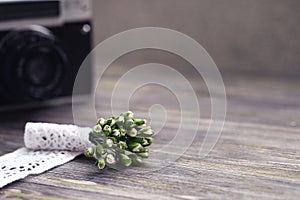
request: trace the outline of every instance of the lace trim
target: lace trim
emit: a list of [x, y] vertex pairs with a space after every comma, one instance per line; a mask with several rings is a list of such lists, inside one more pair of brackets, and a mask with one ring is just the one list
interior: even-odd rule
[[0, 157], [0, 188], [16, 180], [24, 178], [29, 175], [42, 173], [52, 168], [63, 164], [70, 161], [82, 153], [85, 146], [90, 144], [88, 140], [88, 136], [91, 129], [87, 128], [78, 127], [74, 125], [65, 125], [45, 123], [27, 123], [25, 127], [24, 139], [25, 147], [4, 155]]
[[91, 145], [88, 139], [88, 134], [91, 130], [90, 128], [86, 128], [80, 127], [73, 125], [55, 124], [49, 123], [32, 123], [30, 122], [26, 124], [25, 129], [24, 139], [25, 147], [32, 149], [55, 150], [83, 151], [84, 147]]

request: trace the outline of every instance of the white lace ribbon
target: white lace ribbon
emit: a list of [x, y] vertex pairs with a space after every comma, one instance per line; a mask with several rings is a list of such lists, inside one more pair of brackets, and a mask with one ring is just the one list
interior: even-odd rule
[[68, 125], [45, 123], [27, 123], [25, 127], [24, 139], [25, 147], [4, 155], [0, 157], [0, 188], [14, 181], [25, 177], [31, 174], [38, 174], [46, 171], [52, 168], [70, 161], [83, 152], [85, 146], [91, 145], [88, 139], [88, 136], [91, 129], [80, 127], [73, 125]]

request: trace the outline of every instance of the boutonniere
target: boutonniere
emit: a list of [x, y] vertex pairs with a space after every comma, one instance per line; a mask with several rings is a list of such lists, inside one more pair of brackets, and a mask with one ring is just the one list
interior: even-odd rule
[[111, 117], [106, 119], [102, 118], [98, 119], [96, 124], [93, 128], [89, 135], [89, 141], [94, 145], [84, 148], [84, 156], [93, 158], [96, 160], [95, 165], [97, 165], [100, 170], [105, 168], [107, 166], [113, 168], [118, 169], [126, 167], [133, 165], [137, 166], [142, 164], [144, 158], [148, 158], [149, 154], [149, 150], [147, 147], [151, 145], [153, 141], [152, 137], [154, 133], [150, 126], [147, 125], [147, 121], [145, 119], [133, 118], [133, 112], [129, 111], [121, 114], [117, 117]]

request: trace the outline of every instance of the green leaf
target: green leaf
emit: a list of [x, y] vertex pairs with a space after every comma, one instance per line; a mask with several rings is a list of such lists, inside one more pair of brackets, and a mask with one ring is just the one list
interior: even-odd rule
[[125, 166], [127, 167], [131, 165], [132, 161], [131, 158], [124, 154], [120, 154], [119, 157], [120, 162]]
[[102, 156], [103, 152], [103, 150], [104, 150], [102, 145], [100, 144], [96, 146], [96, 157], [98, 158]]

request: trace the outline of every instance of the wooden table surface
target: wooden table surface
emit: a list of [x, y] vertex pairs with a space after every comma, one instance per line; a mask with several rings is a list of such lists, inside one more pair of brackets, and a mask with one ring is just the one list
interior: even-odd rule
[[[223, 132], [214, 148], [206, 158], [202, 159], [198, 158], [197, 153], [201, 145], [209, 119], [209, 97], [201, 85], [197, 89], [200, 100], [201, 117], [200, 121], [201, 127], [198, 131], [198, 135], [189, 148], [177, 161], [155, 172], [128, 175], [126, 172], [109, 169], [101, 173], [92, 165], [93, 161], [87, 160], [83, 155], [68, 163], [50, 170], [40, 175], [33, 175], [13, 183], [0, 190], [0, 198], [7, 199], [239, 199], [243, 198], [250, 199], [300, 199], [300, 91], [299, 82], [295, 81], [281, 80], [274, 78], [250, 78], [224, 77], [227, 96], [227, 115]], [[73, 123], [72, 107], [69, 103], [59, 106], [1, 113], [0, 122], [0, 156], [23, 146], [23, 134], [24, 126], [27, 121], [43, 121], [59, 123]], [[148, 105], [163, 101], [164, 94], [154, 87], [143, 92], [152, 91], [151, 95], [141, 93], [134, 101], [133, 111], [139, 113], [146, 113]], [[178, 127], [179, 113], [172, 101], [168, 101], [166, 110], [170, 113], [166, 127], [158, 134], [167, 136], [175, 131]], [[110, 87], [100, 90], [104, 100], [97, 101], [97, 112], [106, 118], [110, 113], [110, 106], [105, 100], [109, 95]], [[82, 119], [89, 123], [89, 114], [84, 112], [86, 105], [78, 103], [78, 107], [82, 106]], [[184, 131], [188, 134], [190, 124], [185, 124]], [[159, 140], [155, 140], [158, 146], [164, 144]], [[196, 120], [191, 116], [191, 124]]]

